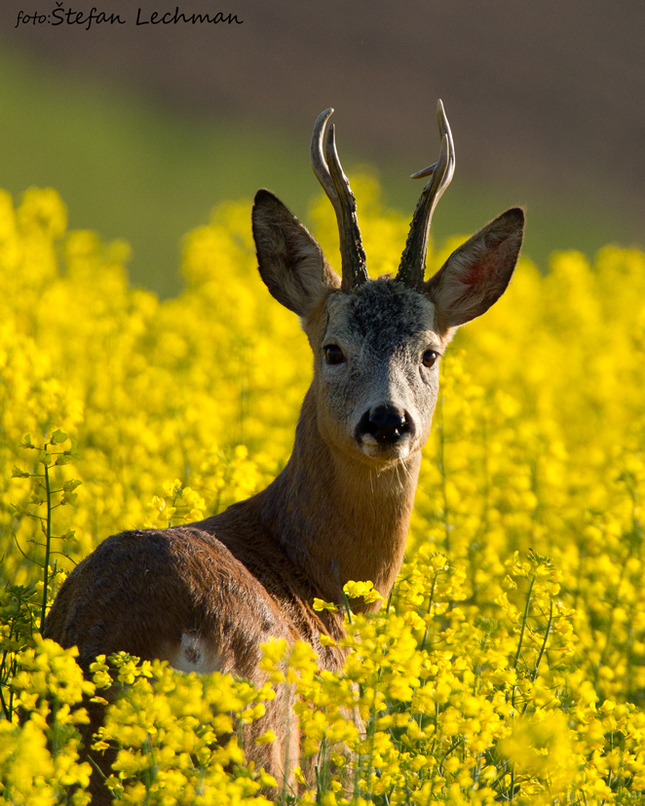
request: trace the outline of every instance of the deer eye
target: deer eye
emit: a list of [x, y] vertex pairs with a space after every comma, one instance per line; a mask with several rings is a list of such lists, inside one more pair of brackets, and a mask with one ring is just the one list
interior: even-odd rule
[[324, 353], [327, 364], [335, 365], [341, 363], [346, 359], [340, 347], [335, 344], [329, 344], [324, 347]]
[[425, 367], [430, 368], [434, 365], [439, 357], [439, 353], [431, 349], [428, 349], [424, 351], [422, 358], [422, 362]]

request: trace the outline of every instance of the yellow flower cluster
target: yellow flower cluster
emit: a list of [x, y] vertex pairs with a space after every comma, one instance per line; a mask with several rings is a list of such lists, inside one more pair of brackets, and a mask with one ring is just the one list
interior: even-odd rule
[[[319, 672], [310, 646], [268, 643], [262, 664], [270, 683], [260, 692], [226, 676], [179, 675], [160, 663], [140, 663], [126, 656], [96, 660], [92, 681], [84, 681], [72, 653], [38, 637], [43, 608], [64, 575], [106, 535], [125, 528], [187, 523], [247, 497], [267, 484], [288, 458], [297, 412], [309, 380], [310, 353], [293, 315], [271, 300], [256, 271], [247, 203], [221, 205], [209, 224], [186, 236], [183, 263], [186, 290], [177, 298], [163, 301], [126, 283], [124, 243], [103, 244], [92, 232], [67, 232], [65, 208], [54, 190], [29, 190], [16, 210], [8, 194], [0, 193], [0, 556], [2, 560], [0, 619], [0, 798], [12, 804], [86, 803], [90, 767], [82, 753], [87, 701], [108, 698], [105, 723], [93, 741], [98, 751], [110, 748], [115, 760], [108, 783], [116, 799], [125, 803], [218, 804], [276, 801], [327, 806], [378, 804], [637, 804], [645, 799], [645, 604], [642, 499], [645, 483], [645, 254], [615, 247], [603, 248], [591, 265], [580, 253], [557, 254], [545, 276], [524, 258], [506, 294], [486, 316], [460, 331], [442, 366], [442, 386], [431, 440], [425, 452], [406, 559], [393, 594], [376, 615], [352, 614], [351, 601], [378, 596], [365, 580], [346, 586], [347, 663], [342, 673]], [[246, 763], [236, 733], [242, 724], [260, 717], [273, 688], [287, 685], [296, 696], [303, 748], [297, 793]], [[407, 229], [406, 219], [381, 208], [374, 180], [357, 177], [364, 236], [373, 274], [395, 270]], [[312, 208], [315, 233], [330, 256], [335, 253], [335, 219], [324, 198]], [[439, 267], [457, 240], [431, 256], [432, 268]], [[339, 607], [316, 600], [316, 609]], [[255, 740], [271, 743], [270, 731]]]
[[[119, 802], [131, 803], [185, 804], [189, 806], [226, 806], [233, 803], [243, 805], [252, 802], [260, 806], [268, 806], [268, 801], [258, 793], [262, 786], [275, 785], [275, 780], [263, 773], [258, 775], [244, 766], [244, 756], [235, 734], [234, 713], [240, 726], [264, 714], [263, 700], [273, 695], [270, 687], [257, 691], [249, 684], [218, 673], [203, 677], [192, 674], [181, 677], [160, 661], [139, 663], [124, 653], [112, 658], [112, 671], [102, 655], [92, 666], [94, 680], [103, 687], [109, 687], [114, 676], [121, 690], [119, 698], [108, 707], [104, 724], [99, 730], [93, 747], [97, 750], [119, 747], [106, 784]], [[236, 774], [228, 773], [233, 766]]]
[[36, 634], [33, 647], [21, 653], [11, 685], [16, 695], [14, 705], [21, 713], [21, 724], [4, 719], [0, 723], [0, 793], [8, 803], [43, 806], [59, 802], [82, 806], [89, 802], [87, 791], [91, 770], [89, 762], [79, 760], [80, 737], [76, 726], [89, 722], [86, 709], [81, 705], [83, 696], [94, 693], [94, 684], [83, 679], [83, 675], [75, 660], [77, 649], [64, 650], [51, 640], [44, 640]]

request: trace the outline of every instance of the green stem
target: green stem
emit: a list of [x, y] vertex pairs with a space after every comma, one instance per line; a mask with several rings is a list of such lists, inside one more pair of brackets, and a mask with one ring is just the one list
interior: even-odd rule
[[[523, 615], [522, 620], [520, 634], [518, 642], [518, 646], [512, 664], [512, 668], [516, 669], [518, 664], [522, 646], [524, 633], [528, 617], [531, 599], [533, 585], [536, 577], [532, 576], [530, 582], [529, 590], [528, 591]], [[517, 687], [514, 683], [512, 690], [511, 704], [514, 709], [515, 707], [515, 696]]]
[[349, 598], [343, 589], [342, 593], [346, 612], [348, 619], [348, 623], [352, 625], [352, 613]]
[[[429, 599], [427, 611], [428, 617], [430, 614], [434, 599], [434, 595], [438, 576], [438, 571], [434, 576], [429, 596]], [[424, 651], [429, 633], [429, 620], [427, 620], [426, 623], [424, 634], [420, 647], [420, 651]]]
[[513, 662], [512, 667], [515, 669], [518, 663], [522, 645], [524, 633], [528, 617], [533, 586], [536, 578], [532, 575], [527, 596], [522, 620], [520, 633], [517, 650]]
[[7, 652], [6, 649], [3, 654], [2, 662], [0, 666], [0, 705], [4, 714], [5, 719], [10, 722], [12, 722], [12, 712], [11, 703], [7, 704], [4, 695], [5, 680], [8, 680], [9, 676], [7, 673], [5, 676], [5, 665], [7, 658]]
[[43, 634], [46, 615], [47, 600], [49, 579], [49, 567], [51, 544], [52, 514], [52, 503], [49, 473], [49, 466], [45, 463], [44, 468], [45, 483], [47, 500], [46, 539], [45, 556], [43, 576], [43, 594], [41, 614], [40, 631]]
[[551, 600], [550, 607], [549, 618], [545, 634], [535, 666], [532, 676], [534, 682], [537, 678], [539, 666], [543, 657], [545, 651], [548, 638], [551, 630], [553, 619], [553, 603]]

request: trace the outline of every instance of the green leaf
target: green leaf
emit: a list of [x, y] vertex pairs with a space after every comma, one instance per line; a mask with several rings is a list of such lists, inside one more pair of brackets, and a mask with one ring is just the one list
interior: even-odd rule
[[51, 442], [58, 444], [64, 443], [68, 439], [68, 435], [60, 430], [56, 430], [51, 437]]
[[15, 465], [12, 469], [12, 474], [11, 474], [13, 478], [30, 478], [30, 473], [26, 471], [22, 470]]
[[75, 438], [70, 438], [71, 444], [71, 449], [63, 451], [63, 454], [67, 456], [68, 455], [73, 458], [80, 458], [80, 454], [78, 451], [78, 440], [74, 439]]
[[52, 464], [53, 458], [47, 451], [40, 449], [37, 461], [45, 465], [49, 465]]
[[75, 493], [65, 493], [62, 498], [60, 504], [64, 506], [68, 504], [72, 506], [76, 506], [77, 494]]

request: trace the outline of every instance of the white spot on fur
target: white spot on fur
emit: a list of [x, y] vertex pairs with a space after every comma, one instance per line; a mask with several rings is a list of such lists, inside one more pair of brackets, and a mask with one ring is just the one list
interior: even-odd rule
[[222, 665], [220, 657], [199, 633], [191, 631], [182, 633], [180, 645], [170, 654], [169, 661], [172, 666], [179, 671], [187, 673], [195, 672], [205, 674], [220, 670]]

